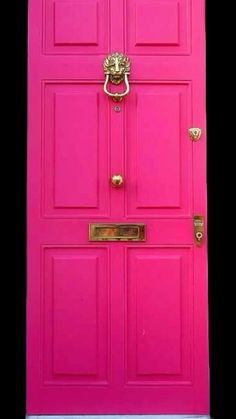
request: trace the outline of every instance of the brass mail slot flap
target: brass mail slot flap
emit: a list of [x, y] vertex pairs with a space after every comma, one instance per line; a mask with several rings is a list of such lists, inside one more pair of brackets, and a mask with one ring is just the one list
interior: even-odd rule
[[116, 224], [118, 223], [112, 224], [104, 224], [100, 223], [98, 224], [89, 224], [89, 240], [92, 241], [145, 241], [145, 224]]

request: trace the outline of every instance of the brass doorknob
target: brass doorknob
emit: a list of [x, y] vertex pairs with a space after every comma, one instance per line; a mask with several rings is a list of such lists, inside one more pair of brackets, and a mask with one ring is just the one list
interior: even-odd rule
[[116, 187], [120, 187], [123, 183], [123, 177], [121, 175], [117, 174], [113, 174], [111, 177], [111, 180], [112, 186]]

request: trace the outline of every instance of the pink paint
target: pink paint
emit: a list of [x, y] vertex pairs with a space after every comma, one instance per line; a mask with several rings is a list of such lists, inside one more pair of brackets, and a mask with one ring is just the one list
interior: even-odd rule
[[[204, 75], [204, 0], [128, 0], [122, 3], [115, 0], [42, 0], [29, 2], [29, 36], [28, 201], [28, 276], [27, 299], [27, 414], [208, 414], [208, 371], [206, 237], [201, 248], [194, 246], [192, 220], [194, 214], [206, 215]], [[117, 50], [126, 53], [131, 60], [130, 93], [120, 104], [120, 112], [114, 112], [114, 102], [104, 95], [102, 64], [106, 55]], [[146, 224], [147, 238], [146, 242], [88, 242], [88, 225], [92, 222], [140, 222]], [[188, 127], [202, 127], [203, 135], [195, 144], [188, 138]], [[112, 188], [109, 179], [114, 172], [124, 176], [124, 186], [119, 189]]]

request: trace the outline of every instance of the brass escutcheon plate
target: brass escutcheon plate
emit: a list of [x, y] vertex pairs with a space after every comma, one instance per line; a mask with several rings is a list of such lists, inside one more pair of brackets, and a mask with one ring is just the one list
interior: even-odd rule
[[105, 224], [101, 223], [95, 224], [91, 223], [93, 224], [89, 224], [89, 240], [92, 241], [145, 241], [145, 224], [132, 224], [128, 223], [124, 224], [117, 223], [113, 224]]
[[190, 138], [194, 141], [198, 141], [201, 137], [202, 131], [200, 128], [191, 128], [188, 130]]
[[194, 239], [195, 243], [197, 246], [201, 246], [204, 238], [204, 217], [200, 215], [196, 215], [193, 217], [194, 235]]

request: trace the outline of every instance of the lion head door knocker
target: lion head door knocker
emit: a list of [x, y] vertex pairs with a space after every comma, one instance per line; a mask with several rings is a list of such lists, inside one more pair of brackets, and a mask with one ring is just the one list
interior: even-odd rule
[[[124, 96], [128, 94], [130, 89], [129, 87], [128, 76], [130, 73], [130, 62], [127, 56], [121, 53], [115, 52], [105, 58], [103, 65], [104, 73], [106, 77], [104, 85], [104, 92], [109, 96], [116, 102], [120, 102]], [[121, 82], [125, 82], [126, 90], [123, 92], [118, 92], [112, 93], [107, 90], [107, 86], [109, 81], [114, 84], [118, 86]]]

